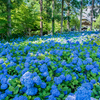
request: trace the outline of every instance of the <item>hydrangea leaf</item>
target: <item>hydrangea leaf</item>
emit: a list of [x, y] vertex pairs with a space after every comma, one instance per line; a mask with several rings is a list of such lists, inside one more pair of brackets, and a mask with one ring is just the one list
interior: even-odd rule
[[15, 87], [14, 92], [14, 94], [17, 94], [19, 91], [19, 87]]
[[13, 86], [9, 86], [8, 90], [9, 88], [9, 91], [14, 91], [14, 87]]

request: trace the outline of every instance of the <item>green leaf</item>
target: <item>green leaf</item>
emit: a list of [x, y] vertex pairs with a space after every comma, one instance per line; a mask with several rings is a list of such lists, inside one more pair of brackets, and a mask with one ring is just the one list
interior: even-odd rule
[[5, 99], [5, 100], [9, 100], [9, 99], [8, 95]]
[[98, 85], [96, 85], [96, 90], [99, 91], [100, 91], [100, 86]]
[[96, 94], [98, 94], [96, 90], [94, 89], [93, 88], [93, 93]]
[[20, 88], [23, 86], [19, 84], [17, 86]]
[[74, 87], [75, 86], [71, 85], [71, 88], [74, 89]]
[[14, 92], [14, 94], [17, 94], [19, 90], [19, 87], [15, 87]]
[[70, 88], [66, 91], [69, 93], [71, 93], [71, 89]]
[[99, 99], [99, 96], [96, 96], [96, 99]]
[[62, 93], [62, 95], [61, 93], [59, 97], [62, 98], [64, 97], [64, 93]]
[[28, 99], [31, 100], [32, 97], [30, 96], [28, 96]]
[[8, 90], [9, 88], [9, 91], [14, 91], [14, 87], [13, 86], [9, 86]]
[[65, 87], [61, 90], [66, 91], [68, 90], [68, 87]]
[[76, 79], [73, 83], [74, 83], [75, 85], [79, 83], [78, 82]]

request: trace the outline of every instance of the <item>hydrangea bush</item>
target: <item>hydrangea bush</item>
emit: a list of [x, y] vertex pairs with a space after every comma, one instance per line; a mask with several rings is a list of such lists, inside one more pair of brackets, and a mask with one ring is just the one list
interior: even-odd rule
[[0, 100], [97, 100], [95, 99], [100, 100], [100, 46], [95, 42], [95, 38], [100, 40], [100, 36], [99, 32], [86, 32], [82, 33], [76, 32], [70, 32], [69, 34], [63, 33], [65, 34], [57, 34], [53, 36], [50, 35], [41, 37], [37, 36], [30, 37], [25, 39], [26, 38], [11, 39], [10, 42], [6, 42], [0, 41]]

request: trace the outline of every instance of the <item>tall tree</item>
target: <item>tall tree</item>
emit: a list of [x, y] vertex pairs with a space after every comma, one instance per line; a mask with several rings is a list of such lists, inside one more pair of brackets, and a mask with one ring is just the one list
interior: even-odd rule
[[40, 36], [44, 35], [43, 34], [43, 26], [42, 13], [42, 8], [43, 10], [42, 6], [43, 2], [44, 1], [40, 0]]
[[69, 23], [70, 19], [70, 0], [67, 0], [66, 2], [68, 7], [67, 8], [67, 28], [69, 32], [70, 30], [70, 21]]
[[83, 0], [81, 0], [81, 4], [80, 15], [80, 31], [81, 33], [82, 21], [82, 12]]
[[8, 25], [8, 29], [7, 34], [9, 38], [11, 34], [11, 5], [10, 7], [11, 3], [11, 0], [8, 0], [7, 3], [7, 17]]
[[62, 0], [62, 8], [61, 19], [61, 32], [62, 34], [63, 24], [63, 12], [64, 0]]
[[90, 28], [92, 32], [92, 28], [93, 18], [93, 12], [94, 4], [94, 0], [92, 0], [92, 5], [91, 9], [92, 7], [91, 12], [91, 28]]
[[54, 33], [54, 0], [52, 0], [52, 34], [51, 35], [55, 34]]

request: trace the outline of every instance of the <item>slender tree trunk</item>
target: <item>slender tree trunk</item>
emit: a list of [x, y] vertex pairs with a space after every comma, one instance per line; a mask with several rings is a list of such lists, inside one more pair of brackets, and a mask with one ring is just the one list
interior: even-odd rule
[[11, 34], [11, 9], [10, 8], [11, 0], [8, 0], [7, 3], [7, 10], [8, 14], [7, 17], [8, 27], [7, 34], [9, 38]]
[[43, 2], [44, 1], [40, 0], [40, 21], [41, 19], [40, 24], [40, 36], [44, 35], [43, 34], [43, 27], [42, 14], [42, 8], [43, 10], [42, 6]]
[[[49, 10], [51, 3], [49, 0], [46, 0], [46, 11], [47, 17], [46, 18], [48, 24], [50, 21], [50, 10]], [[49, 34], [48, 26], [46, 27], [47, 29], [47, 34]]]
[[92, 7], [91, 11], [92, 9], [91, 14], [91, 28], [90, 28], [92, 32], [92, 28], [93, 16], [93, 12], [94, 4], [94, 0], [92, 0]]
[[28, 32], [29, 30], [29, 36], [31, 36], [31, 29], [29, 27]]
[[76, 25], [75, 27], [75, 32], [76, 30]]
[[63, 26], [63, 10], [64, 0], [62, 0], [62, 10], [61, 21], [61, 32], [62, 34]]
[[70, 2], [67, 2], [68, 7], [67, 16], [68, 20], [67, 21], [67, 28], [69, 32], [70, 30], [70, 24], [69, 20], [70, 14]]
[[51, 31], [52, 35], [51, 33], [52, 36], [54, 33], [54, 0], [52, 0], [52, 33]]
[[83, 0], [81, 0], [81, 4], [80, 15], [80, 31], [81, 33], [82, 21], [82, 12]]

